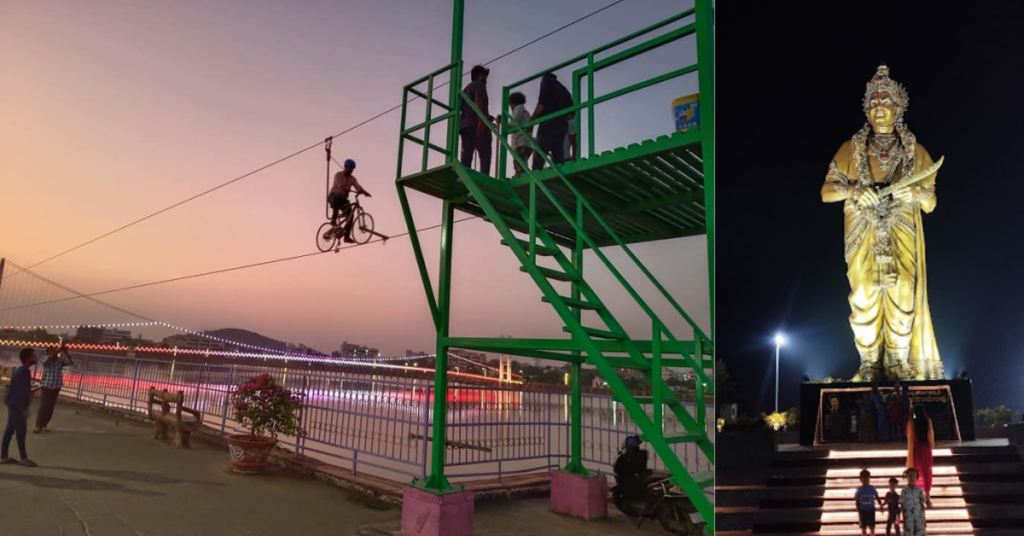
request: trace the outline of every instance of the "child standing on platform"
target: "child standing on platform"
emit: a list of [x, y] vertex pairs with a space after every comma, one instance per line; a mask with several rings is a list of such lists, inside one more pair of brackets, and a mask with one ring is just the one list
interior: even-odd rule
[[900, 529], [899, 516], [901, 511], [900, 504], [900, 496], [896, 491], [896, 486], [898, 483], [898, 479], [894, 477], [889, 479], [889, 491], [885, 497], [885, 502], [888, 512], [888, 518], [886, 530], [886, 536], [891, 536], [892, 527], [895, 527], [895, 536], [900, 536]]

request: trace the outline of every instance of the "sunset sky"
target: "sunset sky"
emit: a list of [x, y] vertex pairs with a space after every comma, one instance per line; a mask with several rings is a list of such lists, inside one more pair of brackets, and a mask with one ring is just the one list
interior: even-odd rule
[[[401, 86], [449, 62], [451, 2], [446, 0], [187, 2], [39, 2], [0, 0], [0, 197], [0, 255], [26, 266], [335, 134], [401, 102]], [[384, 355], [434, 347], [433, 327], [409, 242], [405, 237], [333, 254], [103, 296], [104, 300], [154, 318], [195, 329], [240, 327], [329, 352], [344, 340], [379, 347]], [[324, 218], [324, 152], [321, 147], [37, 268], [40, 274], [87, 293], [315, 251], [314, 234]], [[488, 223], [477, 220], [459, 224], [456, 232], [452, 335], [562, 337], [561, 323]], [[628, 0], [491, 66], [491, 102], [500, 102], [500, 87], [669, 16], [690, 5], [662, 0]], [[464, 55], [467, 66], [485, 62], [611, 2], [584, 0], [467, 1]], [[394, 184], [400, 114], [394, 112], [334, 141], [334, 156], [357, 160], [356, 177], [375, 196], [364, 203], [385, 235], [406, 232]], [[672, 131], [671, 99], [697, 92], [696, 76], [688, 76], [597, 108], [598, 151], [655, 137]], [[705, 237], [638, 245], [634, 249], [705, 330], [709, 324]], [[695, 62], [692, 38], [614, 69], [596, 79], [600, 93]], [[590, 255], [586, 258], [590, 280], [626, 327], [639, 336], [649, 337], [650, 323]], [[411, 199], [418, 226], [439, 224], [441, 201], [414, 193]], [[680, 338], [691, 338], [681, 319], [657, 298], [651, 302]], [[421, 235], [432, 272], [436, 278], [439, 232]], [[53, 322], [79, 322], [70, 306], [46, 318]], [[537, 87], [527, 90], [528, 108], [534, 109]], [[655, 297], [650, 286], [639, 284], [644, 296]], [[639, 272], [620, 263], [637, 283]], [[13, 311], [1, 323], [19, 323]]]

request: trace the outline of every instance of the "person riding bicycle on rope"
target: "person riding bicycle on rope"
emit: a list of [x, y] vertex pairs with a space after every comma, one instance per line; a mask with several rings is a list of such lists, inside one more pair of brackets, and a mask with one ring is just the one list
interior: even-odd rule
[[373, 196], [363, 188], [352, 173], [356, 166], [355, 160], [347, 159], [344, 163], [344, 169], [335, 174], [333, 185], [329, 191], [328, 202], [333, 211], [331, 218], [332, 226], [337, 226], [339, 210], [344, 214], [344, 242], [349, 243], [355, 242], [352, 238], [353, 219], [351, 217], [351, 211], [352, 205], [348, 198], [349, 192], [354, 189], [356, 193], [371, 197]]

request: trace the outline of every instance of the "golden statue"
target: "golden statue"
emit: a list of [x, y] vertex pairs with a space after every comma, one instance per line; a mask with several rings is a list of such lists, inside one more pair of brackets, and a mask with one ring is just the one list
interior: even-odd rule
[[890, 78], [888, 66], [882, 65], [867, 86], [863, 106], [869, 122], [840, 148], [830, 165], [822, 191], [823, 202], [844, 202], [845, 254], [851, 291], [849, 298], [852, 312], [850, 322], [861, 363], [854, 381], [868, 381], [882, 379], [944, 379], [945, 375], [936, 344], [927, 299], [925, 244], [921, 212], [931, 213], [936, 205], [935, 185], [936, 171], [943, 161], [935, 163], [902, 120], [910, 99], [905, 88]]

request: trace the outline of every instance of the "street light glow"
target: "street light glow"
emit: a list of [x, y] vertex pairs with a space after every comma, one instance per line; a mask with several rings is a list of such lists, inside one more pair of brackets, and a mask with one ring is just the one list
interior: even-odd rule
[[785, 340], [784, 336], [780, 333], [776, 333], [774, 340], [776, 346], [782, 346], [785, 344]]

